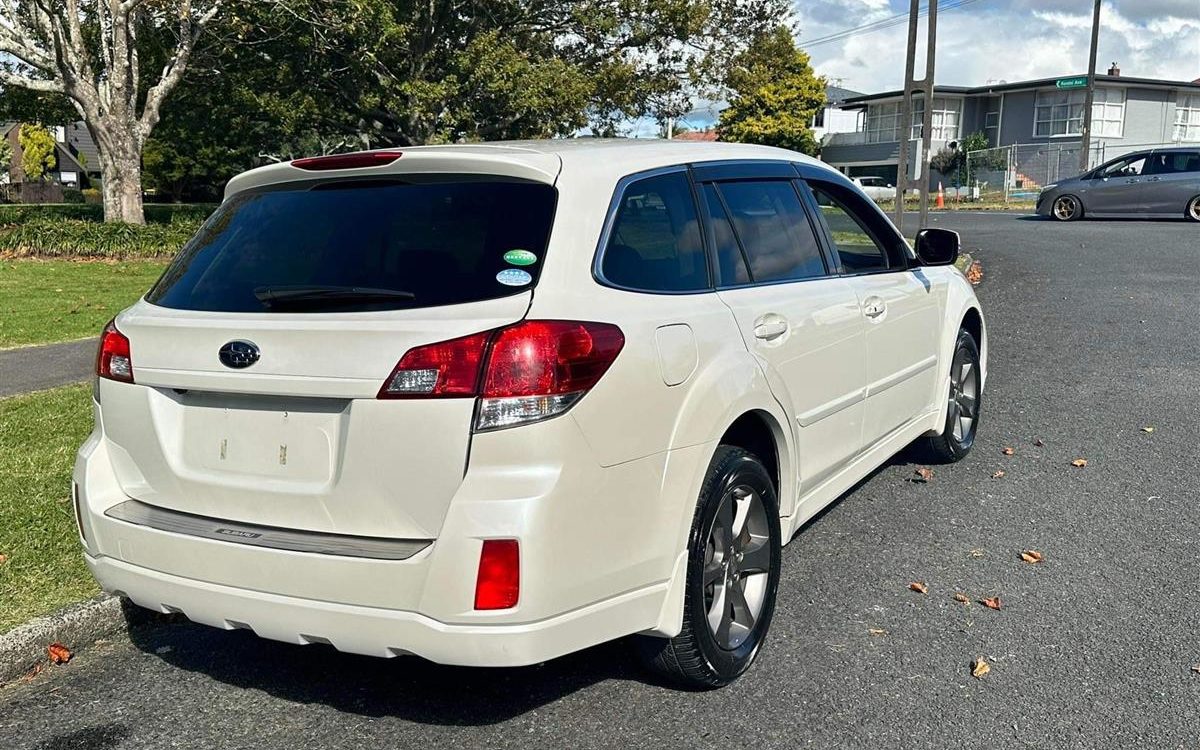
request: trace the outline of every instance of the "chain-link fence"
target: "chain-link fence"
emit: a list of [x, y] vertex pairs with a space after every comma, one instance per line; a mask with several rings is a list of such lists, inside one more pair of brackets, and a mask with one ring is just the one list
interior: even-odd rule
[[[1012, 202], [1033, 201], [1042, 187], [1080, 174], [1080, 143], [1054, 144], [1036, 144], [1017, 144], [967, 153], [965, 172], [967, 192], [975, 200]], [[1088, 156], [1088, 169], [1133, 151], [1184, 145], [1179, 143], [1159, 143], [1141, 144], [1109, 143], [1101, 141], [1092, 144]]]
[[[978, 199], [1009, 202], [1034, 200], [1042, 187], [1080, 173], [1080, 144], [1018, 144], [972, 152], [967, 155], [966, 166], [968, 184]], [[1089, 168], [1103, 162], [1103, 144], [1096, 143], [1090, 149], [1088, 162]]]

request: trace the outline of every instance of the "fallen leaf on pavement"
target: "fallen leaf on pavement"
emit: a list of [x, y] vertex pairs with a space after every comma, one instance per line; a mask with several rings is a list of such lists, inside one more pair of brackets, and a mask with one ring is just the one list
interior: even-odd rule
[[989, 608], [995, 610], [1001, 610], [1001, 601], [999, 597], [988, 597], [980, 600], [980, 603]]
[[1040, 438], [1038, 438], [1034, 440], [1033, 445], [1036, 447], [1044, 447], [1045, 445], [1044, 441]]
[[1191, 671], [1198, 673], [1200, 673], [1200, 664], [1199, 664], [1191, 666]]
[[1151, 426], [1147, 426], [1142, 428], [1142, 431], [1146, 433], [1153, 433], [1155, 430], [1155, 428]]
[[871, 636], [877, 636], [886, 635], [887, 631], [883, 629], [875, 628], [870, 628], [868, 631]]
[[969, 556], [973, 558], [981, 558], [984, 554], [984, 550], [980, 548], [970, 550]]
[[969, 598], [965, 595], [961, 593], [956, 593], [953, 598], [957, 602], [965, 604], [969, 604], [970, 602]]
[[47, 653], [52, 663], [57, 664], [64, 664], [70, 661], [73, 655], [71, 651], [60, 643], [54, 642], [47, 647]]
[[928, 590], [928, 586], [923, 582], [915, 581], [910, 583], [908, 587], [911, 590], [923, 594], [927, 594]]
[[933, 478], [933, 471], [925, 467], [920, 467], [915, 470], [912, 481], [916, 482], [927, 483]]
[[997, 470], [992, 476], [993, 479], [996, 479], [1004, 477], [1006, 473], [1004, 470]]
[[976, 678], [981, 678], [990, 672], [990, 666], [982, 656], [972, 662], [971, 667], [971, 675]]
[[1010, 447], [1004, 447], [1001, 452], [1005, 455], [1010, 456], [1014, 454], [1015, 452], [1014, 448]]
[[1072, 460], [1072, 465], [1076, 467], [1080, 468], [1087, 467], [1088, 463], [1087, 459], [1083, 458], [1079, 458], [1073, 461]]
[[1024, 562], [1033, 564], [1041, 562], [1044, 559], [1042, 553], [1035, 550], [1023, 550], [1020, 556]]

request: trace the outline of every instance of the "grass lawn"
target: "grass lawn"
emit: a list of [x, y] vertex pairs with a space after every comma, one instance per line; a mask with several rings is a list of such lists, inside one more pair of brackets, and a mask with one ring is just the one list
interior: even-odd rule
[[76, 339], [98, 335], [103, 325], [120, 310], [131, 304], [147, 291], [162, 272], [166, 263], [157, 261], [93, 262], [62, 260], [0, 259], [0, 349]]
[[98, 588], [84, 565], [70, 498], [70, 477], [76, 451], [89, 432], [92, 424], [90, 384], [84, 384], [0, 399], [0, 554], [8, 558], [0, 566], [0, 634], [29, 619], [98, 593]]

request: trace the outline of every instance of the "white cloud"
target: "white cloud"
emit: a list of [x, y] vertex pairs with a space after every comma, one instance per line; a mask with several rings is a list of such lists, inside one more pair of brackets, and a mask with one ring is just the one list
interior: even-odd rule
[[[977, 85], [996, 80], [1012, 81], [1085, 72], [1091, 21], [1091, 4], [1080, 0], [980, 0], [965, 7], [940, 13], [936, 83], [951, 85]], [[1200, 76], [1200, 0], [1107, 0], [1103, 6], [1098, 68], [1102, 73], [1111, 61], [1118, 61], [1125, 75], [1190, 81]], [[903, 23], [887, 29], [808, 49], [818, 72], [841, 82], [845, 87], [870, 93], [902, 87], [907, 24]], [[795, 4], [801, 28], [800, 43], [866, 23], [908, 12], [908, 0], [819, 0]], [[924, 65], [918, 62], [918, 76]]]

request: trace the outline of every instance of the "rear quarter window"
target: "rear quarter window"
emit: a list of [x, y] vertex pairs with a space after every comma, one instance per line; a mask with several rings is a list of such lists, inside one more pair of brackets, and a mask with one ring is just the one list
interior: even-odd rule
[[[392, 181], [329, 181], [287, 186], [239, 194], [223, 204], [178, 256], [146, 297], [150, 303], [170, 308], [224, 312], [330, 312], [420, 308], [486, 300], [523, 292], [536, 284], [554, 215], [556, 194], [552, 186], [537, 183], [465, 178], [405, 178]], [[411, 294], [373, 297], [350, 294], [323, 294], [282, 302], [263, 291], [309, 289], [387, 290]]]
[[601, 262], [601, 272], [605, 280], [617, 286], [635, 290], [657, 292], [684, 292], [706, 290], [710, 287], [707, 263], [691, 186], [685, 173], [681, 171], [646, 178], [629, 183], [621, 194]]

